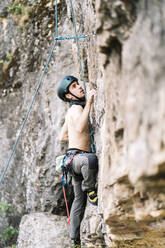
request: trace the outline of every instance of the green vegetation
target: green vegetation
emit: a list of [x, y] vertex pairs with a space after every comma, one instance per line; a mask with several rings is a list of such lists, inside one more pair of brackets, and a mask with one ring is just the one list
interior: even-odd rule
[[[6, 54], [6, 59], [5, 60], [1, 60], [0, 63], [3, 64], [10, 63], [12, 60], [14, 54], [9, 52]], [[0, 207], [1, 209], [1, 205]], [[0, 202], [0, 204], [1, 204], [1, 203]]]
[[31, 6], [29, 6], [24, 3], [20, 3], [17, 1], [13, 1], [12, 5], [8, 8], [8, 12], [13, 19], [14, 19], [16, 23], [19, 27], [18, 29], [21, 31], [22, 31], [22, 28], [20, 27], [26, 27], [26, 26], [30, 20], [31, 15], [33, 11], [33, 5]]
[[16, 13], [14, 14], [18, 15], [22, 14], [23, 6], [24, 5], [19, 4], [21, 5], [16, 6], [18, 5], [11, 5], [8, 10], [9, 13]]
[[[18, 234], [18, 229], [17, 229], [12, 226], [10, 226], [3, 230], [3, 231], [1, 235], [1, 237], [5, 242], [6, 245], [10, 244], [11, 248], [16, 248], [15, 242], [16, 242]], [[14, 210], [12, 206], [10, 205], [12, 204], [8, 204], [4, 202], [0, 202], [0, 215], [2, 216], [9, 217], [14, 216]]]
[[[14, 54], [10, 52], [8, 52], [5, 57], [5, 59], [1, 60], [0, 59], [0, 64], [2, 64], [2, 70], [4, 73], [7, 72], [7, 71], [9, 67], [12, 62]], [[0, 204], [0, 212], [1, 214], [1, 209], [2, 207], [0, 202]]]
[[3, 215], [8, 216], [6, 215], [12, 216], [13, 214], [13, 209], [11, 205], [12, 204], [8, 204], [4, 202], [0, 202], [0, 215]]
[[12, 227], [12, 226], [10, 227], [9, 227], [3, 231], [2, 238], [3, 239], [6, 241], [8, 241], [12, 239], [16, 236], [17, 236], [18, 232], [18, 229]]

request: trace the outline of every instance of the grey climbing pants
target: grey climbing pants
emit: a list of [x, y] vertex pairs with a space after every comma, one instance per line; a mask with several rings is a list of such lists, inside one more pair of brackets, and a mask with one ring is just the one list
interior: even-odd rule
[[91, 191], [96, 188], [95, 187], [96, 181], [96, 177], [98, 170], [98, 162], [97, 157], [95, 154], [75, 149], [69, 149], [67, 152], [67, 156], [74, 156], [72, 163], [73, 175], [74, 200], [72, 204], [70, 215], [71, 222], [70, 229], [70, 235], [71, 239], [80, 239], [80, 225], [84, 215], [86, 204], [87, 196], [87, 192]]

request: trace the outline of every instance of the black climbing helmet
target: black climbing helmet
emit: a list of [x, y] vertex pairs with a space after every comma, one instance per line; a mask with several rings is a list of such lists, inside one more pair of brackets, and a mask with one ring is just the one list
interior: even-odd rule
[[67, 75], [69, 76], [65, 76], [61, 81], [59, 84], [57, 91], [57, 93], [58, 97], [64, 101], [67, 101], [65, 102], [70, 101], [65, 97], [66, 96], [64, 95], [69, 93], [69, 87], [71, 83], [75, 81], [78, 82], [78, 79], [73, 76]]

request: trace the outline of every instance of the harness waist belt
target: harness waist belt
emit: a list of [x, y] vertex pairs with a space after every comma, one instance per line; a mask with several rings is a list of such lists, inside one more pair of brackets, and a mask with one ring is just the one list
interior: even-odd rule
[[67, 148], [66, 155], [74, 155], [79, 154], [88, 153], [90, 152], [85, 151], [75, 148], [69, 148], [68, 150]]

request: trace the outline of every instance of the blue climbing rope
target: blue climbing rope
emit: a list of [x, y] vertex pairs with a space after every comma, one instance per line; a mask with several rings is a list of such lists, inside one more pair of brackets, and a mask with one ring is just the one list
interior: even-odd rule
[[[24, 120], [20, 129], [14, 145], [4, 169], [0, 178], [0, 186], [2, 182], [5, 176], [5, 175], [10, 163], [16, 149], [17, 145], [19, 141], [23, 130], [28, 118], [33, 105], [40, 87], [42, 83], [46, 72], [52, 56], [55, 48], [56, 46], [57, 41], [55, 38], [54, 41], [51, 51], [49, 55], [43, 71], [40, 78], [39, 82], [36, 89], [29, 107], [26, 113]], [[56, 38], [58, 35], [58, 17], [57, 4], [57, 0], [55, 0], [55, 6], [56, 24]]]
[[[81, 60], [80, 51], [80, 49], [78, 39], [76, 39], [76, 44], [77, 48], [78, 56], [80, 67], [81, 78], [83, 82], [83, 86], [85, 94], [86, 97], [86, 90], [85, 83], [84, 72]], [[72, 15], [72, 17], [74, 28], [74, 32], [76, 37], [78, 36], [77, 31], [75, 18], [72, 2], [72, 0], [70, 0], [70, 7]]]
[[96, 36], [96, 34], [89, 34], [87, 35], [76, 36], [70, 37], [55, 37], [55, 40], [64, 40], [77, 39], [82, 39], [92, 36]]
[[58, 37], [58, 13], [57, 0], [55, 0], [55, 25], [56, 23], [55, 28], [55, 32], [56, 36], [54, 37]]
[[[85, 83], [84, 72], [81, 60], [80, 50], [79, 43], [78, 39], [76, 39], [76, 43], [78, 56], [80, 67], [81, 78], [83, 82], [83, 86], [85, 94], [85, 98], [86, 96], [86, 90]], [[91, 143], [91, 147], [92, 153], [96, 153], [96, 151], [94, 143], [94, 131], [89, 117], [89, 125], [90, 133]], [[70, 0], [70, 7], [72, 15], [73, 24], [74, 26], [74, 32], [76, 37], [78, 37], [77, 33], [76, 22], [73, 8], [72, 1], [73, 0]]]

